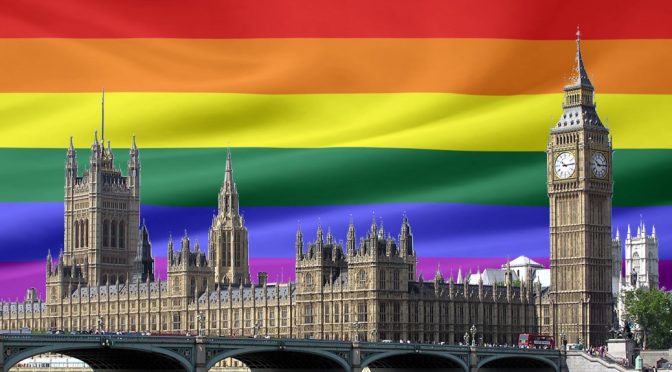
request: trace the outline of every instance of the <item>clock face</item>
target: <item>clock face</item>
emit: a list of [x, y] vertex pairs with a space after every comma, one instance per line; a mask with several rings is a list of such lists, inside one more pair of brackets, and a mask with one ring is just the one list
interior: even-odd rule
[[604, 154], [600, 152], [596, 152], [592, 154], [591, 163], [591, 169], [593, 173], [596, 177], [603, 178], [607, 175], [608, 167], [607, 160]]
[[573, 154], [569, 152], [562, 152], [556, 159], [554, 168], [556, 176], [561, 179], [568, 178], [572, 176], [575, 172], [576, 164], [575, 159]]

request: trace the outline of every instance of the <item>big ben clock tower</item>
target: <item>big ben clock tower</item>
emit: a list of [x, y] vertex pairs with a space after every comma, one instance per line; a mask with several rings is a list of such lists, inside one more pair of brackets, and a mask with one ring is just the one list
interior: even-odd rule
[[550, 256], [551, 284], [550, 295], [551, 327], [556, 340], [560, 340], [563, 333], [569, 343], [580, 341], [589, 345], [604, 345], [612, 320], [611, 263], [610, 246], [611, 242], [612, 152], [609, 130], [603, 125], [596, 112], [594, 100], [594, 88], [585, 70], [581, 55], [579, 34], [577, 30], [577, 45], [575, 75], [571, 84], [564, 87], [563, 114], [555, 127], [551, 130], [547, 153], [547, 181], [550, 204]]

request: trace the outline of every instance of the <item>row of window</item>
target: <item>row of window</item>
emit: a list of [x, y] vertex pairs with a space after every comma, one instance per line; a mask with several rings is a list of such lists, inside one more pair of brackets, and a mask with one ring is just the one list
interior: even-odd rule
[[103, 247], [122, 248], [126, 248], [126, 225], [125, 221], [105, 220], [103, 222]]
[[127, 203], [123, 202], [111, 201], [105, 201], [101, 204], [103, 208], [112, 209], [127, 209]]
[[74, 244], [75, 248], [85, 247], [89, 247], [89, 222], [87, 218], [82, 220], [78, 220], [74, 222]]

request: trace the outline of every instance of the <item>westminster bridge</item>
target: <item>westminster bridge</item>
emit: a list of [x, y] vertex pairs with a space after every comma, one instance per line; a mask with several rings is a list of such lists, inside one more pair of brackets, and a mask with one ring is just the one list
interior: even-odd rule
[[232, 358], [239, 360], [253, 371], [328, 371], [359, 372], [367, 368], [372, 371], [459, 371], [463, 372], [500, 371], [527, 369], [531, 371], [560, 371], [561, 355], [558, 350], [530, 350], [511, 348], [494, 348], [428, 344], [380, 343], [293, 339], [157, 336], [100, 335], [51, 335], [5, 334], [0, 336], [0, 364], [3, 372], [8, 372], [10, 368], [24, 359], [44, 353], [58, 353], [82, 360], [95, 371], [116, 372], [147, 371], [170, 371], [205, 372], [222, 360]]

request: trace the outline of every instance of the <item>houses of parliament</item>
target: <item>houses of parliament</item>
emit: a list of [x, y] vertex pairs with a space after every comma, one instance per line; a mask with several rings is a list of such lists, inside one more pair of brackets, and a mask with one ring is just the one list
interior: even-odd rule
[[584, 67], [578, 38], [574, 80], [564, 88], [563, 115], [551, 130], [547, 150], [547, 186], [550, 208], [550, 286], [544, 286], [531, 275], [521, 278], [509, 267], [502, 268], [502, 279], [489, 283], [443, 277], [440, 271], [426, 281], [416, 274], [416, 252], [410, 220], [403, 214], [396, 237], [374, 219], [368, 229], [359, 237], [351, 220], [344, 245], [319, 226], [311, 239], [298, 228], [294, 248], [296, 260], [295, 282], [269, 283], [264, 272], [252, 281], [248, 265], [248, 230], [239, 211], [239, 195], [234, 178], [231, 152], [222, 163], [224, 177], [217, 197], [218, 210], [209, 229], [207, 251], [191, 241], [186, 231], [182, 237], [169, 240], [167, 251], [167, 280], [155, 278], [149, 231], [140, 217], [141, 173], [140, 153], [134, 138], [125, 172], [115, 167], [114, 154], [108, 142], [95, 136], [86, 170], [78, 170], [77, 153], [71, 140], [66, 156], [64, 195], [64, 246], [55, 264], [50, 253], [46, 261], [46, 299], [40, 300], [32, 288], [23, 302], [2, 303], [0, 307], [0, 329], [66, 330], [147, 331], [154, 333], [203, 334], [219, 336], [254, 336], [377, 341], [382, 339], [459, 344], [474, 325], [481, 343], [515, 344], [520, 333], [541, 333], [594, 345], [604, 344], [614, 319], [611, 243], [612, 155], [610, 134], [596, 113], [593, 87]]

